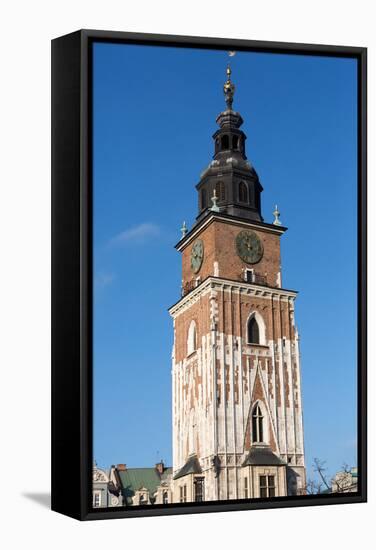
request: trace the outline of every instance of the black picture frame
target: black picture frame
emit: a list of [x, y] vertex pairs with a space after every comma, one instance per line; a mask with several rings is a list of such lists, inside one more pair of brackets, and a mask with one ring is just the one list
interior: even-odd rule
[[[363, 502], [367, 500], [367, 371], [366, 363], [367, 291], [366, 269], [367, 265], [366, 205], [367, 201], [366, 181], [367, 175], [367, 49], [360, 47], [353, 47], [162, 35], [90, 30], [82, 30], [52, 40], [52, 510], [80, 520], [85, 520], [242, 510]], [[92, 67], [92, 44], [100, 41], [117, 43], [278, 53], [301, 55], [352, 57], [358, 62], [358, 336], [358, 467], [359, 473], [358, 492], [272, 499], [234, 500], [230, 501], [95, 509], [91, 507], [93, 425], [92, 412], [93, 399], [92, 388], [92, 292], [92, 162], [92, 104], [91, 89]], [[65, 481], [69, 471], [69, 484]]]

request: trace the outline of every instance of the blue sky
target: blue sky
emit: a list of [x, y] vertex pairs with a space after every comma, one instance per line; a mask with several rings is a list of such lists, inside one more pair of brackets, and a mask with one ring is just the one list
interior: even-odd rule
[[[171, 376], [172, 322], [166, 309], [179, 299], [181, 276], [180, 254], [174, 249], [183, 219], [191, 227], [197, 214], [196, 182], [213, 155], [212, 135], [216, 129], [215, 118], [225, 106], [222, 90], [228, 57], [225, 51], [139, 46], [99, 43], [94, 45], [94, 457], [102, 467], [123, 462], [130, 466], [151, 466], [159, 458], [171, 465]], [[314, 456], [326, 461], [329, 473], [339, 470], [343, 463], [356, 464], [356, 157], [357, 153], [356, 60], [346, 59], [242, 52], [232, 58], [233, 80], [236, 86], [234, 108], [242, 114], [247, 141], [247, 155], [257, 171], [263, 186], [262, 209], [265, 221], [271, 222], [274, 204], [278, 204], [283, 224], [290, 228], [282, 238], [283, 287], [300, 291], [295, 310], [301, 341], [306, 464], [309, 476]]]

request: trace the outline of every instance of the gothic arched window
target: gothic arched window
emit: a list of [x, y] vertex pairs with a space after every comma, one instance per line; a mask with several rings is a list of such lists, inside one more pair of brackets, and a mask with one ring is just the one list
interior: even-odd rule
[[201, 192], [201, 209], [205, 209], [207, 206], [207, 193], [205, 189], [202, 189]]
[[218, 202], [222, 202], [226, 200], [225, 186], [223, 182], [217, 182], [215, 187], [217, 199], [218, 199]]
[[188, 332], [187, 347], [187, 355], [189, 355], [195, 351], [196, 351], [197, 347], [197, 338], [196, 325], [194, 321], [192, 320], [190, 324]]
[[229, 148], [229, 136], [227, 135], [225, 135], [221, 137], [221, 149], [224, 150], [228, 150]]
[[264, 418], [260, 407], [257, 403], [253, 410], [252, 415], [252, 438], [253, 442], [262, 442], [264, 441], [263, 432], [263, 422]]
[[241, 181], [239, 184], [239, 202], [248, 203], [248, 189], [246, 184], [244, 183], [246, 182]]
[[248, 334], [247, 335], [249, 344], [259, 344], [260, 342], [260, 333], [258, 324], [255, 318], [256, 317], [251, 317], [248, 322], [247, 330]]

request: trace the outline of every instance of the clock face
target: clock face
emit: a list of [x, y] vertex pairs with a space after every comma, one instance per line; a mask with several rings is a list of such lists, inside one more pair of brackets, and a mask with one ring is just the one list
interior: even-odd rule
[[191, 253], [191, 267], [194, 273], [198, 273], [201, 267], [203, 261], [204, 253], [204, 249], [202, 240], [197, 240], [193, 245]]
[[237, 236], [235, 240], [236, 248], [238, 254], [240, 258], [244, 261], [249, 264], [254, 264], [260, 261], [263, 255], [263, 247], [262, 243], [260, 239], [255, 232], [246, 230], [242, 230]]

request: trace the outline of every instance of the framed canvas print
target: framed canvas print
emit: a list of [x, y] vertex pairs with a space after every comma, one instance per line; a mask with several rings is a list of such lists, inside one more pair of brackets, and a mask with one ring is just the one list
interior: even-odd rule
[[366, 498], [366, 48], [152, 35], [84, 30], [52, 40], [52, 509], [80, 520], [363, 502]]

